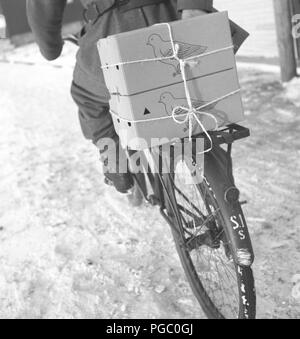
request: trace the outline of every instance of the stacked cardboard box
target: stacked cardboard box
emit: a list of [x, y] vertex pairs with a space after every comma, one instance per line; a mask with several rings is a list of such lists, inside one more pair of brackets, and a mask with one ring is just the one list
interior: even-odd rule
[[[188, 107], [185, 90], [178, 60], [169, 57], [174, 55], [173, 46], [178, 46], [178, 58], [184, 59], [200, 55], [204, 57], [194, 59], [186, 68], [187, 84], [194, 108], [199, 107], [223, 97], [226, 98], [204, 108], [203, 111], [213, 114], [218, 122], [219, 127], [240, 121], [244, 119], [241, 97], [237, 91], [239, 87], [235, 59], [232, 47], [232, 40], [227, 12], [202, 16], [187, 20], [176, 21], [169, 24], [159, 24], [143, 29], [124, 33], [99, 40], [98, 46], [106, 84], [111, 95], [110, 105], [113, 115], [114, 124], [123, 144], [133, 149], [142, 149], [146, 147], [155, 146], [173, 139], [186, 137], [189, 133], [188, 124], [180, 124], [173, 120], [172, 115], [173, 108], [179, 106]], [[208, 116], [198, 114], [200, 119], [206, 130], [215, 129], [215, 120]], [[202, 128], [194, 121], [193, 128], [193, 134], [203, 132]], [[226, 96], [234, 91], [234, 95]], [[185, 118], [181, 115], [178, 120]]]

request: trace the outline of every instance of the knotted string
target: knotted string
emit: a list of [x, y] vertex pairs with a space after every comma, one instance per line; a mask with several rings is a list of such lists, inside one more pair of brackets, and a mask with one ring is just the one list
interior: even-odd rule
[[[218, 122], [216, 118], [211, 113], [200, 111], [202, 107], [198, 108], [194, 108], [191, 97], [187, 82], [186, 71], [185, 69], [188, 62], [186, 59], [182, 59], [178, 57], [179, 49], [179, 45], [175, 45], [173, 39], [171, 40], [172, 46], [174, 53], [174, 57], [179, 63], [184, 85], [185, 93], [188, 105], [188, 107], [179, 106], [175, 107], [172, 111], [172, 117], [174, 121], [179, 124], [184, 124], [188, 123], [189, 133], [189, 141], [193, 140], [192, 139], [194, 120], [198, 123], [204, 133], [207, 137], [210, 143], [210, 147], [202, 152], [206, 153], [211, 151], [213, 147], [213, 143], [210, 135], [197, 115], [198, 114], [206, 115], [210, 117], [214, 120], [215, 124], [215, 131], [218, 127]], [[186, 111], [186, 116], [183, 120], [179, 120], [176, 113], [178, 110], [182, 111]], [[170, 33], [171, 39], [172, 37], [172, 33], [170, 28]], [[192, 60], [192, 58], [189, 59]]]
[[[186, 73], [186, 66], [190, 64], [190, 68], [194, 65], [191, 61], [228, 50], [234, 49], [233, 45], [231, 46], [201, 54], [183, 59], [179, 57], [180, 46], [174, 42], [171, 26], [169, 23], [162, 23], [156, 25], [166, 25], [168, 29], [171, 44], [173, 52], [173, 55], [165, 57], [160, 57], [144, 59], [132, 61], [127, 61], [109, 65], [101, 66], [102, 69], [132, 64], [157, 61], [161, 61], [175, 59], [179, 62], [181, 74], [183, 79], [184, 88], [188, 107], [180, 106], [175, 107], [172, 111], [171, 117], [165, 117], [146, 119], [132, 121], [127, 119], [122, 118], [116, 113], [111, 110], [110, 111], [112, 115], [116, 116], [117, 119], [125, 121], [129, 123], [135, 123], [148, 122], [172, 118], [175, 123], [182, 124], [188, 123], [189, 133], [189, 139], [191, 142], [193, 133], [194, 119], [198, 124], [207, 137], [210, 143], [210, 147], [201, 153], [206, 153], [211, 151], [213, 147], [213, 143], [212, 138], [199, 118], [198, 115], [204, 115], [213, 119], [215, 123], [214, 131], [218, 129], [218, 122], [215, 116], [212, 113], [201, 111], [205, 108], [224, 99], [239, 93], [241, 89], [236, 90], [229, 93], [210, 102], [195, 108], [193, 104], [188, 85]], [[182, 114], [177, 114], [178, 110], [187, 112]], [[183, 116], [183, 121], [178, 119]]]

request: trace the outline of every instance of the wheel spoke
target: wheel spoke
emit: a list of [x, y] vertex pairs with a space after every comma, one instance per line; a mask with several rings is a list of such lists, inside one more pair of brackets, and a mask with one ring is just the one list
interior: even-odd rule
[[191, 200], [187, 198], [185, 194], [182, 194], [184, 193], [180, 190], [178, 188], [175, 184], [174, 182], [174, 187], [175, 191], [183, 197], [185, 201], [189, 203], [195, 210], [199, 214], [204, 218], [205, 218], [205, 217], [201, 211], [190, 201]]
[[[207, 226], [208, 222], [212, 219], [217, 212], [217, 211], [214, 213], [213, 213], [206, 218], [206, 219], [197, 231], [195, 235], [194, 233], [194, 237], [195, 239], [198, 236], [205, 226]], [[190, 240], [186, 243], [188, 244], [190, 241], [194, 240], [193, 238], [192, 239], [188, 239]]]
[[[203, 219], [204, 218], [201, 218], [185, 208], [185, 207], [180, 204], [176, 205], [178, 206], [178, 208], [190, 217], [194, 219], [192, 220], [196, 220], [199, 221], [199, 219], [202, 223]], [[206, 219], [205, 216], [204, 219]]]

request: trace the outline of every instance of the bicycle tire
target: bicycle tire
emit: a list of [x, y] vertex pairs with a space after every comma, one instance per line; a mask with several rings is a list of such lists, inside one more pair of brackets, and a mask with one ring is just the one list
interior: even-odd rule
[[[182, 217], [182, 210], [180, 210], [172, 180], [169, 175], [167, 180], [168, 184], [167, 190], [172, 197], [173, 203], [166, 204], [169, 216], [173, 223], [172, 232], [178, 254], [188, 281], [195, 296], [207, 317], [211, 319], [225, 319], [229, 318], [240, 319], [254, 319], [256, 314], [256, 297], [253, 272], [251, 267], [241, 266], [237, 264], [232, 260], [232, 264], [235, 273], [236, 291], [238, 300], [234, 306], [236, 310], [236, 316], [225, 314], [218, 303], [210, 294], [205, 286], [205, 281], [201, 280], [199, 273], [195, 267], [195, 264], [191, 256], [191, 252], [186, 245], [186, 236], [179, 225]], [[220, 211], [218, 214], [219, 221], [224, 229], [222, 231], [230, 224], [230, 216], [232, 211], [224, 201], [224, 198], [215, 187], [222, 185], [222, 178], [215, 176], [211, 173], [207, 173], [202, 185], [206, 186], [207, 190], [206, 193], [209, 193], [209, 204], [214, 204], [214, 207]], [[232, 253], [233, 252], [232, 245], [234, 243], [231, 239], [227, 239], [228, 244], [226, 245]], [[236, 206], [241, 211], [241, 207], [238, 202]], [[203, 203], [207, 205], [207, 200]]]

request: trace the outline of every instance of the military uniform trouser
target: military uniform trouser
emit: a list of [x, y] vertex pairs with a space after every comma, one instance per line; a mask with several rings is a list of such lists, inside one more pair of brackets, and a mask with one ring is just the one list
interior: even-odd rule
[[[150, 5], [124, 12], [119, 9], [115, 9], [106, 13], [93, 24], [89, 24], [84, 35], [79, 42], [80, 47], [78, 52], [71, 91], [74, 100], [78, 106], [79, 110], [79, 119], [83, 133], [86, 138], [91, 140], [96, 144], [99, 139], [104, 138], [115, 137], [116, 133], [113, 124], [111, 116], [109, 112], [109, 93], [105, 84], [97, 48], [97, 41], [102, 38], [115, 34], [145, 27], [161, 22], [170, 22], [178, 19], [177, 0], [172, 0], [165, 3]], [[99, 6], [105, 7], [105, 0]], [[101, 13], [105, 8], [100, 8]]]

